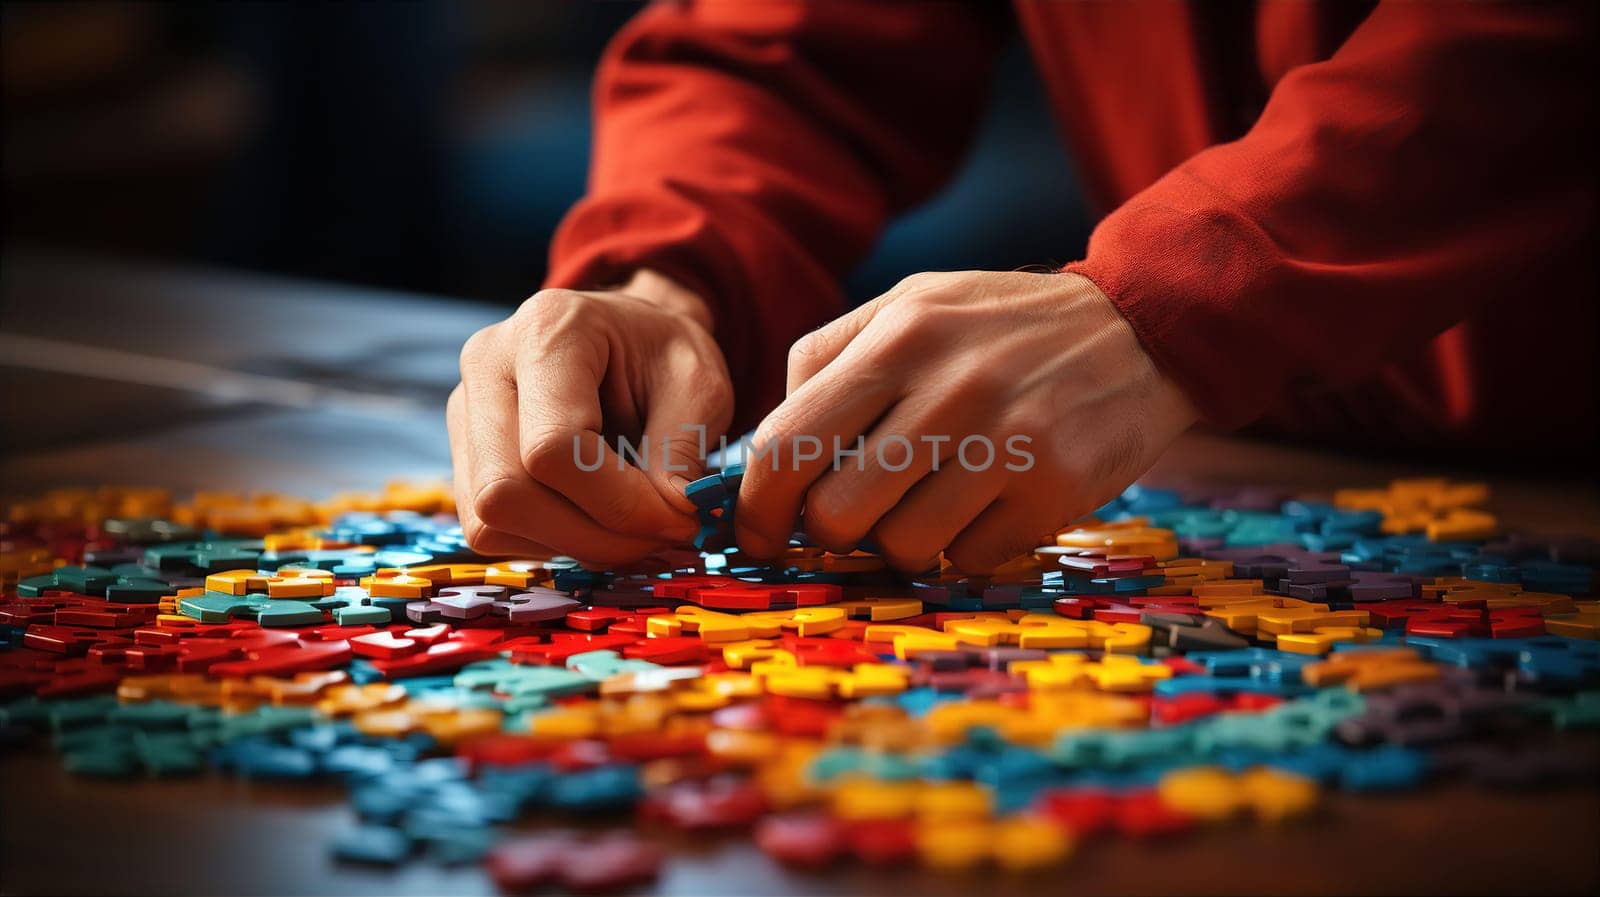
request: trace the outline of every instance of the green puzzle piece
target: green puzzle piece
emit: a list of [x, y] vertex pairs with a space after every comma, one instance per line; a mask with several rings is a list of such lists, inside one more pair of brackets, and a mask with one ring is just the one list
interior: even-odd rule
[[127, 725], [139, 730], [164, 730], [187, 729], [198, 708], [174, 702], [157, 700], [144, 703], [119, 706], [108, 715], [108, 722], [114, 725]]
[[335, 622], [342, 626], [363, 625], [383, 625], [392, 621], [393, 615], [389, 607], [374, 604], [364, 588], [347, 586], [338, 588], [332, 596], [306, 603], [330, 612]]
[[315, 708], [303, 706], [268, 706], [260, 707], [249, 713], [224, 715], [220, 719], [216, 734], [217, 741], [223, 743], [250, 735], [264, 734], [311, 725], [320, 718]]
[[64, 753], [90, 752], [106, 749], [124, 747], [130, 743], [136, 731], [132, 726], [100, 724], [57, 733], [53, 740], [55, 749]]
[[156, 604], [163, 596], [171, 594], [176, 590], [169, 583], [159, 580], [141, 577], [119, 576], [116, 581], [105, 588], [103, 593], [107, 601], [128, 604]]
[[487, 689], [509, 697], [505, 704], [508, 714], [542, 705], [552, 698], [588, 692], [594, 687], [594, 681], [580, 673], [559, 667], [514, 664], [503, 658], [468, 664], [458, 672], [453, 681], [456, 686], [471, 689]]
[[81, 728], [104, 724], [110, 713], [120, 705], [115, 695], [100, 695], [92, 697], [48, 702], [48, 715], [52, 729], [59, 733]]
[[141, 732], [135, 735], [134, 744], [138, 758], [148, 772], [156, 776], [198, 773], [205, 765], [203, 753], [187, 733], [151, 733]]
[[1578, 693], [1566, 698], [1556, 698], [1547, 700], [1542, 704], [1550, 714], [1556, 727], [1564, 730], [1600, 728], [1600, 691], [1587, 691]]
[[858, 774], [884, 781], [909, 781], [921, 777], [921, 770], [915, 761], [904, 756], [878, 751], [846, 746], [839, 746], [820, 753], [806, 768], [807, 781], [822, 784], [847, 775]]
[[51, 705], [32, 696], [15, 700], [0, 707], [0, 728], [17, 727], [38, 731], [46, 729], [50, 721]]
[[290, 600], [272, 600], [256, 601], [253, 606], [255, 611], [254, 615], [259, 625], [263, 627], [310, 625], [324, 622], [323, 611], [305, 602]]
[[179, 598], [178, 608], [180, 613], [206, 623], [226, 623], [234, 616], [253, 616], [250, 609], [254, 603], [248, 596], [235, 596], [215, 591], [206, 591], [202, 595]]
[[243, 568], [255, 569], [263, 547], [261, 540], [213, 540], [204, 542], [151, 546], [144, 551], [143, 565], [169, 572], [197, 572], [204, 574]]
[[349, 626], [366, 624], [375, 625], [383, 625], [391, 622], [391, 613], [387, 608], [368, 606], [345, 606], [333, 608], [331, 614], [336, 623], [342, 626]]
[[597, 682], [625, 672], [642, 672], [661, 669], [661, 665], [647, 661], [621, 658], [617, 652], [609, 650], [598, 650], [571, 655], [566, 662], [568, 669], [575, 671], [587, 678]]
[[140, 764], [134, 750], [124, 746], [97, 746], [91, 749], [66, 753], [63, 762], [64, 768], [72, 774], [108, 778], [122, 778], [131, 776], [139, 772]]
[[201, 595], [179, 599], [179, 613], [207, 623], [224, 623], [235, 617], [253, 619], [263, 627], [310, 625], [323, 622], [322, 611], [308, 602], [291, 600], [269, 599], [256, 595], [236, 596], [214, 591], [207, 591]]
[[102, 596], [107, 588], [117, 582], [119, 578], [109, 570], [92, 566], [64, 566], [55, 569], [50, 573], [23, 579], [17, 585], [17, 595], [24, 597], [40, 597], [46, 590], [61, 590], [85, 595]]

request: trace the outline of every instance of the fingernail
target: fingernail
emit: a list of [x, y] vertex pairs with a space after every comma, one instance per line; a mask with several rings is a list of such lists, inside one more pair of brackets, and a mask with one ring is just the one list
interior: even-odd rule
[[686, 488], [691, 482], [688, 478], [680, 474], [673, 474], [669, 479], [669, 485], [680, 494], [686, 494]]

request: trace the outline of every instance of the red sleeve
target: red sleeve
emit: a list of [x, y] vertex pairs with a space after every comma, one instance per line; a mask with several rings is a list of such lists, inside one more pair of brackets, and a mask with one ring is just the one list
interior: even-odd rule
[[1340, 387], [1409, 352], [1489, 301], [1515, 301], [1532, 274], [1584, 252], [1594, 226], [1592, 85], [1593, 7], [1535, 3], [1403, 3], [1381, 4], [1330, 59], [1293, 70], [1279, 82], [1257, 124], [1240, 140], [1208, 149], [1190, 159], [1108, 216], [1093, 233], [1085, 260], [1065, 268], [1091, 278], [1119, 306], [1159, 365], [1185, 389], [1209, 420], [1226, 427], [1246, 423], [1281, 401], [1298, 384]]
[[648, 7], [613, 40], [600, 65], [595, 90], [596, 130], [588, 195], [569, 212], [553, 241], [548, 286], [585, 288], [616, 285], [641, 266], [655, 269], [699, 292], [714, 307], [717, 333], [739, 389], [735, 426], [748, 426], [783, 396], [786, 350], [794, 340], [844, 310], [838, 280], [865, 256], [889, 216], [928, 196], [952, 174], [974, 129], [1005, 22], [974, 3], [729, 0], [720, 2], [659, 2]]

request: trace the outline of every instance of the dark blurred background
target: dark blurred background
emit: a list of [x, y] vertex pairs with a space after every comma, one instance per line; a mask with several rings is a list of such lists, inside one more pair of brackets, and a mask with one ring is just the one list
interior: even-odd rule
[[[583, 191], [590, 129], [588, 95], [593, 67], [607, 40], [639, 7], [635, 2], [466, 1], [393, 4], [5, 3], [3, 7], [4, 223], [7, 246], [66, 248], [123, 257], [207, 264], [513, 303], [535, 290], [543, 275], [547, 243], [562, 214]], [[1080, 253], [1088, 231], [1067, 158], [1022, 46], [1014, 41], [994, 82], [992, 109], [957, 181], [895, 227], [847, 284], [852, 299], [867, 299], [910, 271], [967, 267], [1000, 268], [1068, 261]]]

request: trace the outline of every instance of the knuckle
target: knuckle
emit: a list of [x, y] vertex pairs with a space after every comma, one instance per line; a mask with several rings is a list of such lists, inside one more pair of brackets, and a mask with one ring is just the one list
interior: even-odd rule
[[725, 369], [712, 368], [708, 365], [701, 376], [696, 378], [698, 395], [703, 407], [719, 412], [732, 406], [735, 400], [735, 391]]
[[501, 477], [480, 485], [472, 496], [470, 506], [479, 528], [476, 538], [481, 541], [490, 530], [514, 532], [519, 514], [524, 510], [521, 506], [524, 496], [513, 480]]
[[588, 305], [590, 297], [585, 294], [577, 291], [562, 289], [545, 289], [537, 292], [523, 302], [516, 312], [516, 316], [529, 323], [548, 323], [558, 321], [570, 314], [573, 310]]
[[465, 411], [465, 386], [459, 382], [452, 390], [447, 399], [446, 406], [446, 420], [453, 439], [458, 437], [456, 429]]
[[701, 455], [697, 439], [694, 434], [681, 433], [672, 438], [667, 438], [660, 444], [665, 453], [660, 469], [664, 471], [683, 466], [703, 465], [705, 460]]
[[986, 541], [952, 546], [949, 555], [953, 563], [963, 571], [971, 573], [986, 573], [1009, 560], [1032, 550], [1035, 546], [1035, 538], [1017, 533], [1009, 533]]
[[910, 572], [919, 572], [932, 566], [939, 549], [918, 534], [896, 526], [881, 526], [873, 533], [881, 557], [891, 566], [899, 570]]
[[882, 330], [895, 336], [888, 344], [890, 348], [913, 349], [920, 354], [927, 352], [927, 340], [961, 335], [957, 332], [959, 322], [950, 313], [949, 308], [933, 301], [928, 291], [910, 293], [901, 301], [881, 312], [878, 317]]
[[953, 546], [945, 551], [946, 557], [952, 566], [963, 572], [979, 572], [980, 568], [973, 565], [975, 558], [971, 557], [968, 550]]
[[545, 427], [532, 432], [525, 438], [521, 447], [520, 461], [525, 471], [536, 479], [564, 470], [563, 459], [571, 459], [579, 433], [573, 429], [562, 427]]
[[807, 534], [831, 550], [847, 550], [860, 541], [867, 531], [849, 510], [850, 503], [839, 501], [835, 490], [823, 486], [810, 490], [807, 495], [804, 515]]
[[482, 328], [471, 334], [463, 344], [460, 354], [460, 370], [464, 380], [473, 372], [481, 368], [492, 354], [501, 328], [501, 324], [493, 324]]
[[970, 364], [952, 378], [948, 388], [952, 401], [965, 403], [987, 401], [1014, 388], [1015, 384], [1010, 377], [992, 365]]
[[995, 552], [992, 558], [991, 568], [1025, 555], [1029, 555], [1039, 546], [1041, 537], [1039, 533], [1033, 532], [1019, 531], [1001, 540], [995, 547]]
[[570, 290], [553, 289], [539, 291], [523, 303], [513, 317], [519, 336], [519, 343], [537, 342], [541, 344], [549, 344], [587, 328], [593, 328], [598, 323], [602, 302], [591, 295]]
[[946, 275], [940, 272], [923, 271], [913, 273], [904, 277], [896, 284], [895, 291], [910, 294], [922, 291], [939, 284], [943, 281]]
[[807, 369], [815, 365], [816, 361], [823, 357], [829, 340], [822, 330], [816, 330], [802, 336], [791, 345], [787, 358], [788, 370], [794, 371]]
[[[800, 428], [800, 410], [792, 407], [786, 402], [775, 409], [760, 423], [753, 437], [753, 444], [759, 449], [777, 453], [786, 451], [789, 447], [786, 443], [790, 436], [797, 433]], [[780, 463], [775, 453], [773, 463]]]
[[980, 547], [957, 545], [947, 550], [946, 554], [953, 565], [963, 572], [972, 573], [982, 573], [991, 570], [996, 564], [989, 560], [989, 553]]
[[469, 547], [476, 551], [487, 551], [486, 541], [491, 531], [483, 522], [475, 517], [462, 520], [462, 529], [463, 535]]

